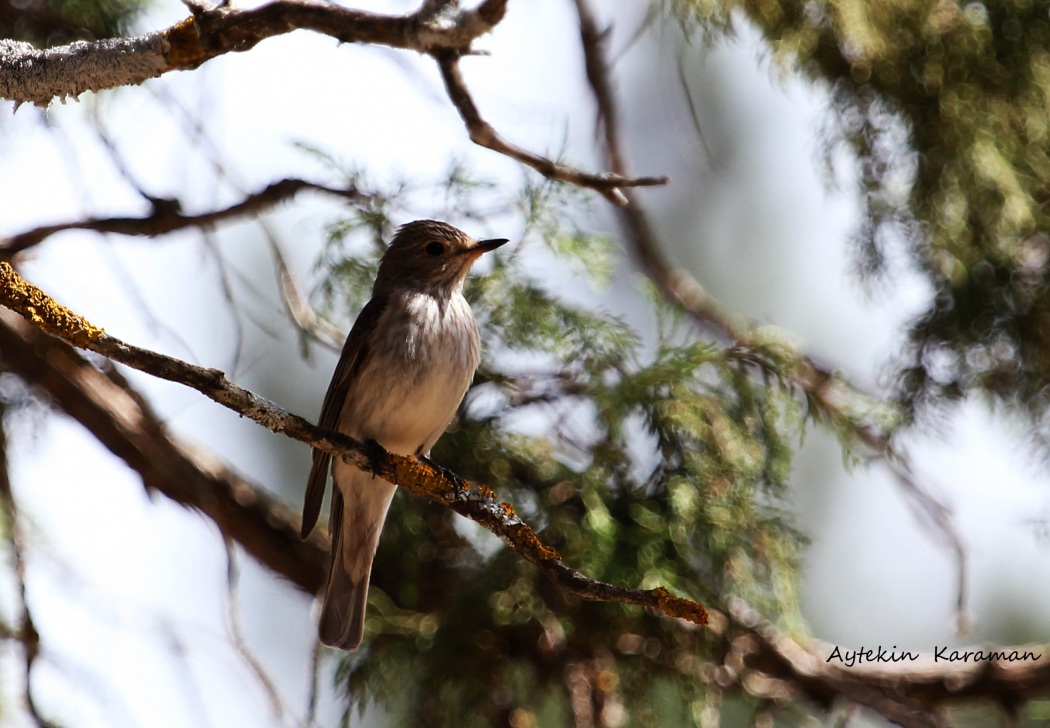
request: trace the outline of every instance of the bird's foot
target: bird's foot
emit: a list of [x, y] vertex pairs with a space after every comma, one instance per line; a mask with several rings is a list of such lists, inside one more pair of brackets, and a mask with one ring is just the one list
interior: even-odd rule
[[465, 492], [467, 488], [465, 480], [449, 469], [435, 462], [427, 456], [423, 455], [418, 457], [422, 462], [437, 470], [440, 474], [452, 482], [453, 486], [453, 497], [456, 501], [460, 500], [465, 496]]
[[368, 458], [372, 473], [373, 480], [376, 476], [376, 473], [383, 469], [389, 462], [386, 451], [375, 439], [370, 438], [363, 441], [366, 451], [366, 457]]

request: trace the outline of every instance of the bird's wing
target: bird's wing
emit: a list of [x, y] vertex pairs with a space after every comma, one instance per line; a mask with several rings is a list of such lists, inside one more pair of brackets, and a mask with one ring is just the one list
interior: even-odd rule
[[[347, 338], [324, 400], [318, 426], [335, 431], [348, 393], [368, 356], [369, 340], [381, 316], [386, 304], [386, 297], [373, 297], [360, 313]], [[309, 476], [305, 496], [301, 529], [301, 536], [306, 539], [316, 524], [324, 497], [331, 458], [328, 453], [314, 448], [312, 467]]]

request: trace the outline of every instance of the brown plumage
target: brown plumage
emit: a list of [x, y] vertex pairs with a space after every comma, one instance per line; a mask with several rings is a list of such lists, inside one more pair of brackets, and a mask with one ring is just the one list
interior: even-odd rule
[[[403, 225], [395, 235], [380, 264], [372, 295], [349, 333], [323, 403], [319, 425], [365, 441], [372, 439], [389, 451], [403, 455], [425, 456], [448, 426], [473, 377], [480, 359], [480, 338], [470, 308], [462, 294], [462, 284], [475, 259], [507, 242], [502, 239], [478, 241], [446, 223], [425, 219]], [[316, 449], [305, 495], [302, 529], [304, 539], [313, 529], [318, 519], [330, 468], [334, 486], [329, 524], [332, 541], [332, 561], [321, 609], [318, 637], [326, 644], [348, 650], [356, 649], [363, 637], [368, 583], [373, 559], [387, 511], [396, 487]]]

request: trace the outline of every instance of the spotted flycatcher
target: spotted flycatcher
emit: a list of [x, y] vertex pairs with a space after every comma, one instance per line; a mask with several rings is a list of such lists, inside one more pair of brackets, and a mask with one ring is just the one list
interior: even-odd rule
[[[367, 442], [373, 441], [394, 454], [423, 457], [446, 430], [471, 382], [480, 359], [480, 336], [470, 307], [462, 293], [463, 282], [475, 259], [507, 242], [504, 238], [478, 241], [444, 222], [424, 220], [401, 225], [381, 261], [371, 298], [351, 328], [323, 403], [319, 425]], [[356, 649], [362, 641], [370, 571], [384, 521], [397, 486], [318, 450], [314, 450], [303, 512], [302, 537], [314, 529], [321, 507], [330, 465], [334, 484], [329, 525], [332, 540], [331, 565], [319, 621], [319, 638], [325, 644], [347, 650]]]

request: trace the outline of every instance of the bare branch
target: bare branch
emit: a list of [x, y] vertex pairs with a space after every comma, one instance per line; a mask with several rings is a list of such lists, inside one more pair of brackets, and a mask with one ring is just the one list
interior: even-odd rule
[[883, 462], [889, 470], [921, 519], [921, 524], [939, 534], [945, 545], [955, 556], [956, 586], [956, 633], [967, 634], [972, 630], [968, 602], [969, 593], [968, 580], [969, 551], [962, 535], [956, 526], [952, 510], [944, 503], [923, 483], [916, 476], [905, 452], [888, 444], [881, 451]]
[[[667, 300], [687, 313], [694, 321], [720, 338], [727, 341], [751, 363], [779, 376], [762, 356], [747, 357], [753, 338], [747, 326], [721, 309], [697, 280], [684, 269], [674, 267], [664, 256], [661, 245], [644, 206], [633, 199], [630, 190], [624, 190], [631, 204], [617, 207], [619, 219], [626, 233], [625, 238], [643, 271], [656, 285]], [[587, 0], [573, 0], [578, 16], [587, 77], [596, 101], [598, 124], [602, 131], [607, 162], [613, 173], [629, 177], [628, 163], [619, 126], [620, 113], [604, 56], [605, 35], [598, 27]], [[848, 385], [832, 371], [802, 354], [790, 380], [821, 407], [840, 416], [843, 421], [854, 421], [836, 398], [844, 390], [868, 396], [853, 385]], [[874, 449], [884, 449], [890, 436], [870, 422], [854, 425], [859, 439]]]
[[[624, 190], [631, 205], [619, 205], [619, 218], [627, 233], [626, 238], [642, 269], [670, 301], [684, 310], [695, 320], [724, 338], [739, 343], [745, 342], [747, 338], [744, 329], [728, 315], [721, 311], [696, 280], [684, 270], [673, 268], [664, 258], [655, 232], [643, 207], [631, 198], [630, 190]], [[619, 127], [619, 111], [604, 55], [603, 43], [605, 36], [599, 29], [586, 0], [574, 0], [580, 24], [581, 42], [584, 53], [586, 75], [596, 101], [598, 125], [602, 131], [606, 160], [614, 174], [629, 176], [627, 159]]]
[[[495, 493], [484, 485], [470, 484], [460, 488], [451, 475], [414, 458], [385, 453], [380, 457], [362, 443], [340, 433], [325, 430], [228, 381], [221, 370], [199, 367], [159, 353], [135, 347], [111, 336], [65, 308], [26, 281], [6, 262], [0, 262], [0, 303], [12, 309], [49, 334], [153, 376], [189, 386], [218, 403], [273, 431], [307, 443], [374, 474], [416, 495], [449, 508], [488, 529], [503, 540], [517, 554], [540, 569], [566, 591], [586, 600], [618, 602], [652, 608], [668, 616], [706, 625], [707, 613], [699, 603], [674, 596], [662, 587], [649, 590], [629, 589], [589, 578], [562, 563], [558, 553], [541, 542], [530, 527], [516, 515], [510, 504], [499, 501]], [[166, 487], [178, 487], [180, 480], [162, 467]], [[0, 310], [0, 320], [14, 331], [9, 315]], [[269, 564], [247, 545], [246, 550]], [[115, 406], [109, 402], [97, 402], [95, 406]], [[313, 591], [321, 585], [311, 580]], [[192, 498], [187, 503], [196, 506]]]
[[295, 326], [327, 348], [337, 353], [341, 350], [345, 333], [317, 315], [300, 290], [288, 267], [286, 260], [276, 237], [267, 224], [262, 224], [274, 258], [278, 282], [287, 313]]
[[502, 19], [506, 0], [488, 0], [472, 11], [461, 11], [437, 19], [418, 13], [402, 16], [386, 16], [308, 0], [276, 0], [256, 8], [245, 9], [194, 3], [193, 16], [167, 29], [138, 37], [76, 43], [40, 51], [28, 43], [0, 39], [0, 97], [20, 103], [29, 102], [46, 107], [54, 98], [77, 97], [80, 93], [137, 84], [171, 71], [192, 69], [222, 54], [247, 51], [265, 39], [302, 29], [328, 35], [344, 42], [374, 44], [427, 53], [450, 50], [460, 54], [470, 53], [473, 41], [493, 28]]
[[227, 562], [225, 604], [226, 623], [230, 639], [235, 651], [253, 675], [268, 698], [273, 716], [278, 723], [286, 723], [285, 719], [288, 711], [277, 685], [260, 660], [251, 650], [245, 639], [239, 603], [240, 570], [234, 544], [227, 538], [223, 539]]
[[3, 534], [10, 553], [17, 593], [18, 625], [9, 630], [0, 622], [0, 639], [8, 639], [18, 642], [22, 651], [23, 673], [23, 693], [22, 700], [29, 717], [38, 728], [49, 728], [55, 725], [41, 715], [32, 694], [32, 678], [33, 668], [39, 655], [39, 636], [26, 597], [24, 538], [21, 521], [13, 492], [7, 455], [8, 447], [4, 418], [5, 403], [0, 398], [0, 520], [0, 530]]
[[75, 43], [42, 51], [19, 41], [0, 40], [0, 98], [46, 106], [54, 99], [139, 83], [170, 71], [192, 69], [221, 54], [248, 51], [263, 40], [299, 29], [315, 31], [344, 41], [385, 46], [428, 54], [437, 59], [449, 96], [465, 122], [472, 141], [528, 165], [548, 178], [594, 189], [619, 205], [627, 204], [619, 188], [665, 185], [668, 178], [586, 173], [526, 151], [504, 140], [481, 116], [458, 70], [458, 59], [473, 54], [472, 42], [498, 25], [505, 13], [507, 0], [485, 0], [473, 10], [461, 10], [456, 3], [426, 0], [416, 13], [404, 16], [385, 16], [307, 0], [276, 0], [257, 8], [245, 9], [191, 2], [192, 17], [165, 30], [134, 38]]
[[[877, 456], [888, 468], [953, 552], [958, 571], [957, 622], [966, 625], [966, 575], [968, 559], [966, 548], [951, 520], [950, 510], [914, 478], [905, 456], [892, 445], [892, 433], [872, 418], [856, 416], [847, 403], [860, 398], [870, 401], [874, 398], [809, 356], [799, 352], [789, 379], [790, 384], [805, 393], [808, 402], [815, 406]], [[628, 243], [644, 273], [653, 281], [666, 299], [687, 313], [694, 321], [720, 338], [729, 341], [736, 356], [778, 378], [783, 374], [762, 356], [751, 356], [753, 337], [748, 327], [724, 312], [688, 271], [672, 266], [666, 258], [646, 211], [628, 190], [624, 190], [630, 204], [618, 206], [618, 215]], [[604, 33], [599, 30], [587, 0], [574, 0], [578, 15], [587, 76], [598, 107], [599, 126], [603, 129], [607, 163], [614, 174], [629, 175], [627, 158], [619, 128], [619, 112], [603, 50]]]
[[619, 188], [645, 186], [658, 186], [667, 184], [668, 177], [631, 177], [619, 174], [589, 174], [533, 154], [506, 141], [482, 118], [460, 73], [458, 55], [447, 54], [435, 54], [449, 97], [460, 114], [474, 143], [510, 157], [534, 169], [549, 179], [566, 182], [598, 191], [615, 204], [624, 206], [628, 202]]
[[6, 238], [0, 238], [0, 259], [7, 259], [41, 242], [51, 235], [68, 230], [87, 230], [133, 236], [154, 237], [190, 227], [209, 228], [225, 220], [258, 213], [273, 206], [305, 189], [354, 200], [367, 200], [368, 195], [354, 188], [337, 188], [299, 179], [282, 179], [232, 205], [218, 210], [192, 215], [183, 214], [177, 201], [150, 199], [154, 209], [149, 215], [142, 217], [123, 217], [95, 218], [43, 226]]

